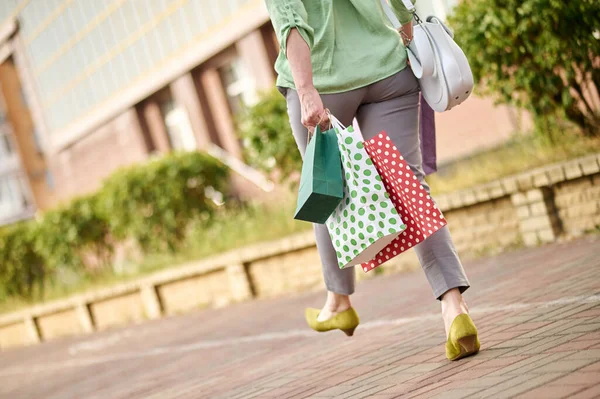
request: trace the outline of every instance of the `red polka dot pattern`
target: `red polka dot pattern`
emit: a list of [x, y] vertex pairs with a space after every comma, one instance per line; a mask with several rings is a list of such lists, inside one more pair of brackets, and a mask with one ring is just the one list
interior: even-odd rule
[[385, 132], [382, 132], [374, 138], [364, 143], [365, 148], [377, 169], [396, 209], [408, 228], [386, 247], [372, 260], [360, 265], [366, 273], [403, 252], [413, 247], [429, 237], [447, 224], [443, 215], [416, 177], [396, 147]]

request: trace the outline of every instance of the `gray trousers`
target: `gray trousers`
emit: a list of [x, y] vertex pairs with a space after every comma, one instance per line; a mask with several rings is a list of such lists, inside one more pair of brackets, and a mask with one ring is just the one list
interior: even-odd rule
[[[325, 106], [346, 126], [351, 124], [355, 117], [365, 140], [369, 140], [384, 129], [428, 193], [430, 189], [424, 179], [418, 129], [419, 84], [409, 67], [394, 75], [365, 87], [341, 93], [320, 95]], [[414, 248], [435, 296], [438, 300], [448, 289], [457, 288], [462, 292], [470, 286], [454, 246], [447, 225]], [[317, 245], [321, 260], [325, 284], [328, 290], [340, 294], [351, 295], [355, 288], [355, 274], [354, 267], [339, 269], [336, 253], [325, 225], [314, 224]], [[296, 142], [303, 156], [307, 143], [307, 130], [301, 123], [301, 106], [297, 92], [292, 89], [281, 89], [286, 96], [289, 119]]]

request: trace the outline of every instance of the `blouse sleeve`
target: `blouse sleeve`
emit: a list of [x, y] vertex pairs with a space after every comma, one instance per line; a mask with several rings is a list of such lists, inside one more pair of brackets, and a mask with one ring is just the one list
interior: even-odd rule
[[[405, 6], [402, 0], [390, 0], [390, 4], [400, 23], [403, 25], [411, 21], [413, 17], [413, 12], [409, 11]], [[415, 5], [416, 0], [409, 0]]]
[[307, 22], [308, 18], [306, 10], [301, 0], [266, 0], [267, 8], [283, 54], [286, 54], [286, 47], [287, 39], [291, 29], [296, 28], [308, 45], [311, 50], [314, 43], [314, 32], [313, 28], [309, 26]]

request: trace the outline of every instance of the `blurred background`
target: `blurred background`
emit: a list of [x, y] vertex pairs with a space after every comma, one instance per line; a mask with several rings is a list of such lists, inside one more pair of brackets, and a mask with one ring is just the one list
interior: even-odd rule
[[[0, 221], [5, 222], [30, 217], [38, 209], [46, 209], [63, 200], [97, 189], [103, 179], [119, 167], [144, 160], [152, 154], [163, 154], [173, 150], [207, 149], [213, 143], [241, 160], [243, 149], [234, 121], [243, 109], [256, 103], [259, 92], [273, 87], [275, 78], [273, 65], [278, 52], [278, 44], [262, 1], [181, 1], [153, 0], [99, 1], [3, 0], [0, 10], [2, 25], [2, 140], [2, 175], [10, 169], [11, 175], [2, 178], [2, 199], [0, 207]], [[528, 117], [511, 106], [494, 107], [490, 99], [475, 98], [454, 112], [438, 115], [440, 162], [461, 157], [486, 146], [496, 145], [527, 126]], [[430, 0], [422, 2], [423, 14], [446, 15], [454, 2]]]
[[[0, 0], [0, 275], [0, 312], [133, 278], [158, 269], [310, 229], [310, 225], [293, 221], [294, 191], [300, 160], [289, 129], [284, 100], [274, 89], [275, 74], [273, 67], [279, 48], [263, 0]], [[599, 12], [596, 1], [580, 0], [560, 4], [547, 0], [500, 1], [472, 0], [418, 0], [418, 13], [448, 19], [470, 60], [478, 83], [476, 96], [450, 112], [436, 115], [439, 173], [429, 178], [434, 192], [440, 194], [486, 182], [540, 166], [598, 152]]]

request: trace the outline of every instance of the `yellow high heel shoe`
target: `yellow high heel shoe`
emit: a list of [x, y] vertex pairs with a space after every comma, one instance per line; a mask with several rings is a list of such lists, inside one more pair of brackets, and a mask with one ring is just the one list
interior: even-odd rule
[[480, 348], [480, 344], [476, 327], [468, 314], [460, 314], [453, 320], [446, 345], [446, 355], [449, 360], [457, 360], [477, 353]]
[[340, 329], [348, 336], [352, 336], [356, 328], [360, 322], [358, 315], [354, 308], [350, 307], [350, 308], [337, 314], [328, 320], [322, 321], [318, 321], [317, 318], [321, 310], [312, 308], [308, 308], [305, 313], [307, 324], [314, 330], [318, 332], [324, 332], [336, 329]]

